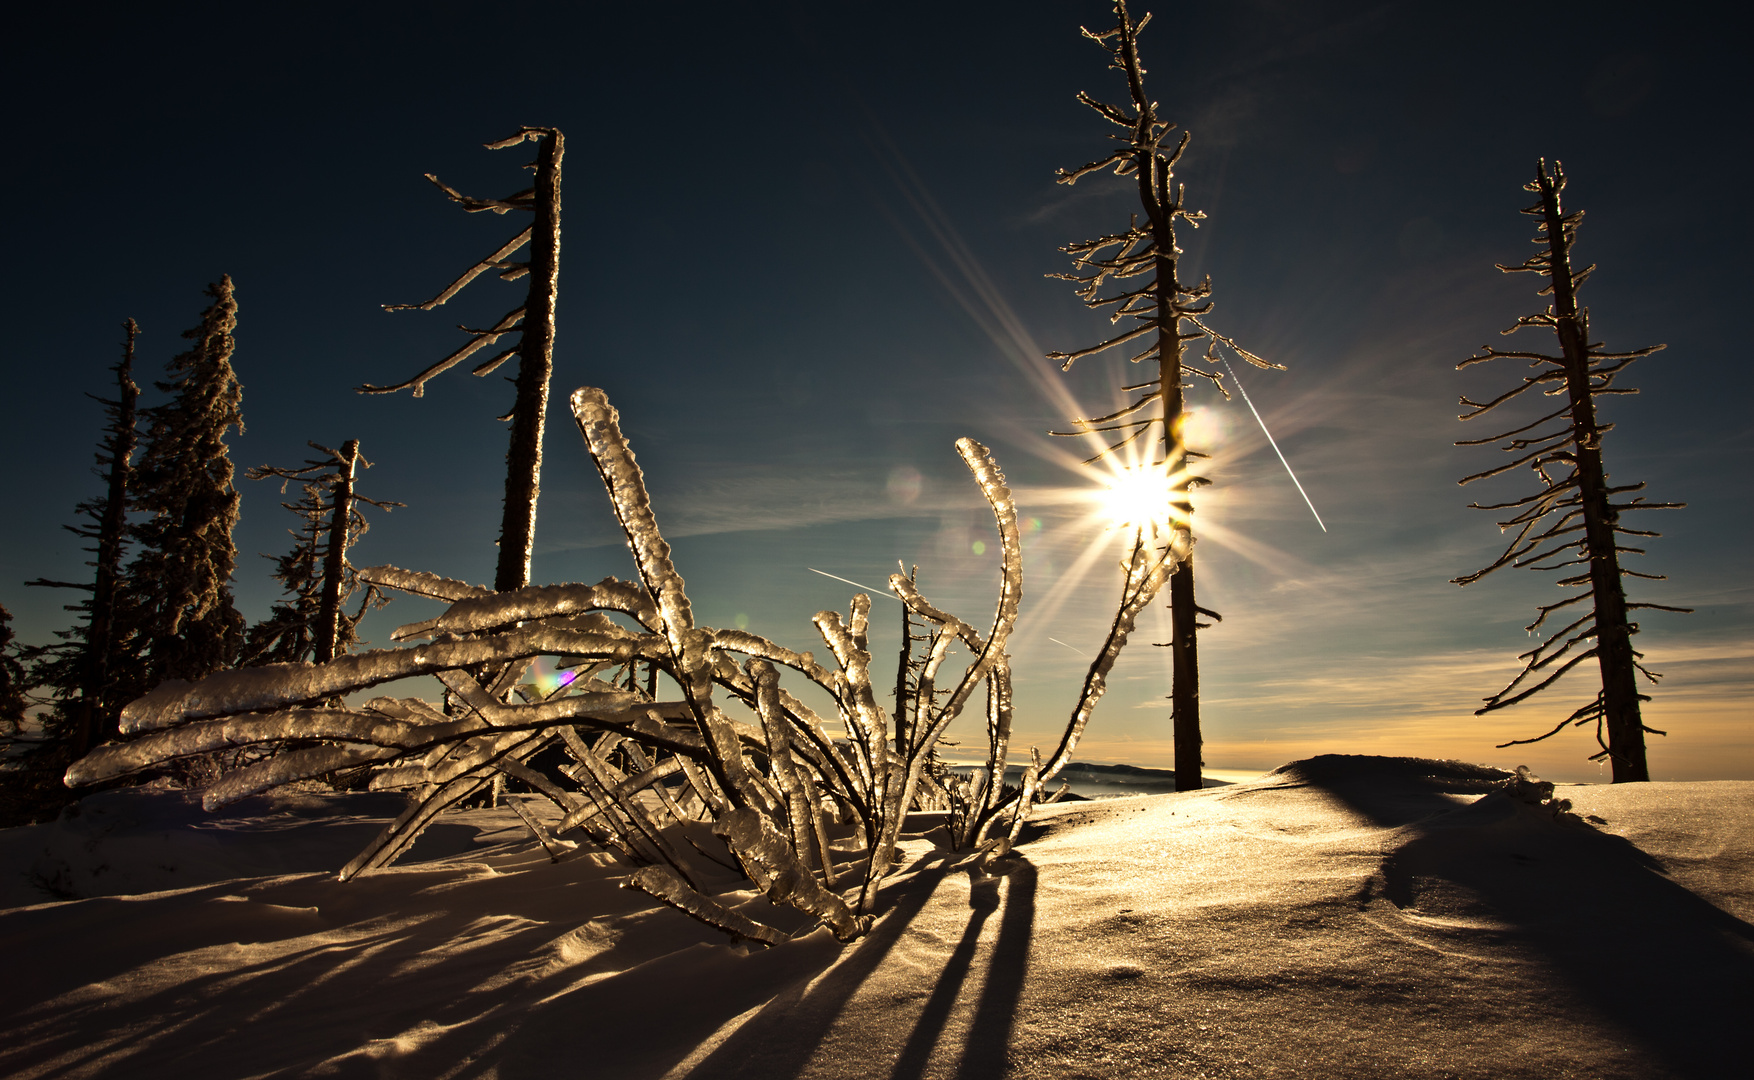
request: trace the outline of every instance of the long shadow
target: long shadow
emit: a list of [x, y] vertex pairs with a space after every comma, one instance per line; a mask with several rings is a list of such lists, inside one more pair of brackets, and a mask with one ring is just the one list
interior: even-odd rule
[[1407, 826], [1413, 837], [1386, 856], [1383, 872], [1383, 896], [1399, 908], [1416, 910], [1421, 903], [1482, 909], [1514, 943], [1533, 954], [1556, 981], [1555, 1009], [1568, 998], [1646, 1046], [1680, 1075], [1716, 1078], [1746, 1074], [1746, 1029], [1754, 985], [1754, 927], [1664, 876], [1658, 861], [1625, 839], [1496, 792], [1461, 808], [1449, 796], [1490, 784], [1490, 777], [1430, 761], [1421, 776], [1403, 766], [1385, 772], [1379, 784], [1360, 783], [1351, 763], [1317, 758], [1297, 778], [1385, 826]]
[[[344, 1058], [339, 1075], [375, 1071], [369, 1047], [376, 1039], [394, 1057], [393, 1040], [422, 1023], [463, 1033], [448, 1044], [465, 1060], [514, 1024], [528, 1002], [559, 982], [578, 978], [578, 966], [534, 981], [504, 978], [505, 957], [539, 957], [558, 934], [550, 920], [553, 910], [596, 907], [593, 888], [631, 913], [640, 902], [593, 882], [577, 882], [558, 869], [528, 876], [524, 890], [507, 890], [503, 878], [456, 879], [455, 872], [413, 873], [340, 885], [326, 878], [235, 880], [193, 891], [7, 912], [0, 920], [0, 938], [15, 961], [23, 954], [43, 962], [13, 982], [9, 1039], [0, 1041], [0, 1075], [174, 1077], [235, 1075], [246, 1061], [251, 1075], [297, 1075]], [[287, 940], [288, 951], [269, 951], [258, 961], [174, 979], [161, 990], [117, 1000], [101, 991], [111, 974], [197, 950]], [[58, 992], [70, 982], [95, 982], [97, 992], [51, 1006], [33, 983], [38, 975], [53, 975], [37, 985]], [[56, 972], [53, 951], [41, 940], [26, 950], [30, 937], [65, 943], [73, 975]], [[644, 958], [603, 957], [611, 971], [634, 965]], [[444, 884], [442, 895], [422, 896], [428, 882]], [[490, 948], [468, 947], [486, 934], [497, 939]], [[248, 902], [220, 895], [228, 890], [249, 893]], [[723, 940], [702, 926], [699, 940]]]
[[796, 1075], [811, 1058], [850, 999], [891, 950], [948, 873], [946, 853], [931, 855], [932, 864], [909, 881], [894, 905], [840, 963], [812, 989], [802, 982], [774, 999], [691, 1070], [690, 1080], [749, 1077], [768, 1079]]
[[[890, 1080], [920, 1080], [933, 1062], [955, 1053], [938, 1046], [975, 964], [980, 934], [994, 912], [1000, 912], [998, 937], [992, 947], [978, 1004], [961, 1049], [955, 1075], [961, 1080], [985, 1080], [1003, 1075], [1008, 1068], [1008, 1048], [1027, 969], [1035, 919], [1036, 869], [1025, 858], [1006, 858], [1004, 877], [977, 878], [971, 883], [970, 918], [960, 940], [944, 966], [890, 1072]], [[876, 969], [946, 875], [944, 870], [911, 882], [907, 895], [853, 954], [813, 989], [800, 985], [770, 1003], [690, 1072], [690, 1080], [790, 1077], [799, 1074], [812, 1059], [851, 998]], [[872, 1075], [880, 1066], [872, 1060]]]
[[988, 968], [986, 980], [956, 1073], [959, 1080], [982, 1080], [1003, 1075], [1008, 1067], [1008, 1049], [1027, 970], [1035, 920], [1036, 868], [1022, 857], [1015, 857], [1016, 866], [1008, 873], [1004, 912]]
[[[508, 893], [504, 879], [455, 880], [448, 870], [431, 879], [445, 887], [429, 896], [420, 873], [340, 885], [307, 877], [228, 882], [189, 892], [12, 912], [0, 922], [0, 939], [93, 934], [85, 947], [119, 953], [94, 966], [104, 975], [191, 950], [286, 938], [288, 949], [266, 951], [258, 961], [175, 979], [161, 990], [120, 1001], [98, 997], [33, 1009], [68, 979], [16, 994], [14, 1017], [29, 1025], [23, 1041], [0, 1047], [0, 1074], [171, 1076], [227, 1075], [242, 1058], [259, 1075], [301, 1075], [321, 1065], [339, 1075], [374, 1075], [386, 1067], [413, 1075], [550, 1077], [559, 1061], [572, 1060], [600, 1075], [658, 1075], [682, 1060], [728, 1020], [751, 1008], [760, 1010], [700, 1064], [692, 1075], [792, 1076], [813, 1057], [852, 997], [886, 958], [948, 873], [948, 855], [939, 852], [885, 894], [889, 910], [865, 939], [848, 949], [823, 936], [749, 956], [724, 947], [722, 937], [701, 927], [693, 947], [667, 933], [663, 954], [642, 955], [646, 933], [633, 933], [598, 957], [531, 978], [504, 978], [506, 956], [541, 956], [553, 941], [556, 910], [604, 909], [606, 883], [571, 880], [561, 869], [533, 872]], [[1008, 878], [999, 937], [973, 1026], [963, 1076], [990, 1076], [1000, 1069], [1026, 962], [1033, 915], [1034, 870], [1025, 864]], [[909, 1067], [925, 1065], [975, 964], [978, 924], [918, 1028]], [[1000, 906], [996, 890], [975, 904], [976, 923], [987, 922]], [[593, 1031], [588, 1062], [577, 1062], [581, 1032]], [[417, 1026], [426, 1029], [410, 1046], [398, 1038]], [[615, 977], [579, 986], [592, 969]], [[496, 939], [490, 948], [471, 947], [484, 934]], [[249, 903], [224, 894], [231, 889], [249, 894]]]
[[[421, 960], [468, 929], [461, 920], [443, 917], [412, 927], [394, 927], [336, 944], [312, 945], [250, 965], [182, 979], [160, 991], [120, 1003], [94, 998], [24, 1019], [31, 1024], [27, 1043], [0, 1050], [0, 1074], [33, 1069], [40, 1075], [175, 1077], [234, 1075], [246, 1060], [252, 1074], [299, 1073], [360, 1049], [362, 1029], [378, 1028], [381, 1038], [392, 1038], [422, 1019], [453, 1023], [472, 1019], [475, 1009], [492, 1011], [496, 995], [468, 994], [488, 972], [457, 979], [460, 1000], [432, 1003], [429, 1015], [355, 1014], [354, 1003], [394, 1001], [400, 987], [433, 971], [414, 973]], [[534, 929], [514, 936], [507, 949], [534, 951], [549, 937]], [[221, 930], [211, 944], [219, 946], [228, 935]], [[354, 958], [338, 965], [338, 953]], [[445, 975], [456, 978], [456, 964]]]
[[891, 1072], [891, 1080], [912, 1080], [922, 1075], [941, 1034], [948, 1021], [974, 959], [980, 934], [989, 916], [999, 908], [998, 879], [970, 870], [970, 906], [973, 913], [961, 939], [946, 964]]

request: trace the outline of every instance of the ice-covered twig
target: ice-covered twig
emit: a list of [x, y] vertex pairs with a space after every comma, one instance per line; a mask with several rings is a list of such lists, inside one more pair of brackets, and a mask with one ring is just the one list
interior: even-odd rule
[[[1589, 593], [1544, 607], [1528, 630], [1539, 628], [1551, 612], [1586, 597], [1592, 602], [1586, 615], [1554, 633], [1524, 656], [1525, 667], [1476, 712], [1481, 714], [1526, 701], [1593, 656], [1601, 672], [1596, 698], [1541, 736], [1502, 745], [1544, 740], [1571, 724], [1596, 719], [1603, 752], [1612, 759], [1615, 782], [1649, 778], [1636, 678], [1639, 665], [1629, 640], [1639, 627], [1630, 621], [1622, 577], [1643, 575], [1620, 568], [1619, 557], [1643, 550], [1618, 544], [1618, 536], [1656, 534], [1619, 525], [1618, 515], [1627, 509], [1678, 508], [1682, 504], [1613, 503], [1614, 493], [1642, 488], [1642, 484], [1610, 487], [1602, 456], [1603, 437], [1614, 426], [1597, 418], [1595, 397], [1633, 391], [1613, 386], [1624, 367], [1663, 348], [1659, 345], [1611, 354], [1589, 339], [1588, 314], [1576, 295], [1595, 267], [1573, 269], [1571, 256], [1582, 214], [1561, 208], [1565, 177], [1560, 164], [1541, 160], [1527, 189], [1538, 199], [1522, 213], [1536, 219], [1538, 252], [1520, 265], [1498, 265], [1500, 272], [1537, 274], [1544, 280], [1540, 295], [1552, 298], [1545, 310], [1518, 318], [1505, 335], [1527, 328], [1551, 329], [1559, 343], [1559, 355], [1487, 347], [1458, 364], [1458, 369], [1495, 359], [1516, 359], [1537, 370], [1497, 396], [1480, 402], [1463, 395], [1463, 421], [1483, 415], [1537, 388], [1566, 401], [1564, 406], [1495, 436], [1458, 442], [1470, 446], [1498, 442], [1513, 460], [1462, 478], [1467, 485], [1527, 466], [1541, 482], [1536, 494], [1477, 508], [1518, 510], [1499, 527], [1517, 531], [1496, 560], [1476, 572], [1451, 580], [1467, 585], [1507, 565], [1546, 571], [1588, 567], [1557, 581], [1563, 587], [1589, 586]], [[1539, 434], [1527, 434], [1560, 417], [1565, 426]]]

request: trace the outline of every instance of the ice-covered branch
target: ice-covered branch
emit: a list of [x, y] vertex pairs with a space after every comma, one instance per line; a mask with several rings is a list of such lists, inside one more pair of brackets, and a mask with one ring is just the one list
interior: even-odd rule
[[[1543, 690], [1589, 657], [1597, 657], [1602, 682], [1594, 701], [1543, 735], [1503, 745], [1547, 739], [1569, 724], [1593, 718], [1598, 721], [1598, 740], [1613, 760], [1615, 781], [1649, 779], [1634, 675], [1638, 667], [1629, 639], [1636, 629], [1620, 579], [1637, 575], [1618, 566], [1622, 554], [1642, 554], [1642, 550], [1617, 543], [1619, 537], [1648, 533], [1618, 524], [1619, 513], [1658, 504], [1612, 502], [1613, 495], [1643, 486], [1610, 487], [1602, 457], [1603, 437], [1614, 427], [1596, 416], [1595, 398], [1633, 391], [1613, 385], [1626, 366], [1663, 348], [1659, 345], [1611, 354], [1589, 338], [1588, 315], [1576, 295], [1596, 267], [1573, 270], [1572, 254], [1582, 213], [1562, 210], [1563, 172], [1557, 162], [1540, 161], [1526, 189], [1539, 199], [1522, 213], [1537, 219], [1539, 252], [1517, 266], [1498, 264], [1503, 273], [1536, 273], [1545, 280], [1538, 294], [1551, 299], [1544, 310], [1521, 316], [1503, 335], [1534, 327], [1554, 332], [1560, 354], [1486, 348], [1457, 367], [1503, 358], [1522, 360], [1537, 371], [1500, 395], [1483, 402], [1461, 397], [1465, 421], [1512, 401], [1535, 387], [1565, 400], [1561, 407], [1493, 438], [1465, 440], [1457, 445], [1499, 444], [1514, 460], [1463, 478], [1464, 485], [1528, 465], [1543, 485], [1535, 494], [1483, 508], [1520, 510], [1500, 528], [1517, 527], [1517, 535], [1493, 564], [1454, 581], [1466, 585], [1508, 564], [1546, 572], [1580, 568], [1557, 581], [1561, 587], [1588, 587], [1588, 592], [1559, 603], [1542, 606], [1529, 632], [1541, 627], [1553, 612], [1586, 598], [1592, 601], [1588, 614], [1553, 634], [1523, 657], [1527, 664], [1512, 682], [1487, 700], [1481, 713], [1516, 704]], [[1561, 417], [1566, 423], [1561, 430], [1528, 434]]]
[[505, 268], [505, 261], [530, 241], [533, 229], [528, 228], [466, 271], [439, 293], [427, 301], [416, 304], [383, 305], [386, 311], [418, 310], [430, 310], [445, 303], [480, 275], [490, 269]]
[[517, 328], [524, 318], [525, 308], [521, 306], [507, 313], [491, 329], [471, 331], [473, 336], [469, 342], [442, 360], [403, 383], [384, 386], [363, 383], [358, 389], [361, 394], [386, 394], [412, 388], [413, 397], [423, 397], [426, 382], [460, 363], [481, 349], [493, 344], [501, 337]]

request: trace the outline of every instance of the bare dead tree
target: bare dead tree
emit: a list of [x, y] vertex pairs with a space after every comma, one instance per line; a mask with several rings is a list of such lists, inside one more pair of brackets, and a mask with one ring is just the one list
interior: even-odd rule
[[[495, 590], [506, 591], [529, 585], [549, 386], [552, 373], [560, 241], [560, 194], [563, 134], [555, 128], [523, 127], [515, 136], [485, 145], [489, 150], [504, 149], [529, 141], [538, 143], [534, 186], [502, 199], [478, 199], [462, 194], [428, 173], [427, 178], [467, 211], [504, 214], [514, 210], [533, 212], [535, 223], [470, 268], [430, 300], [419, 304], [386, 306], [386, 310], [430, 310], [446, 303], [474, 279], [494, 269], [503, 281], [531, 278], [525, 301], [484, 330], [462, 326], [471, 339], [447, 357], [403, 383], [388, 386], [362, 385], [361, 393], [392, 393], [407, 389], [420, 398], [428, 381], [511, 333], [519, 333], [519, 343], [499, 351], [471, 371], [479, 377], [493, 372], [515, 353], [520, 357], [514, 406], [502, 419], [512, 424]], [[512, 261], [512, 257], [528, 244], [531, 249], [527, 261]]]
[[284, 487], [294, 479], [303, 483], [303, 496], [297, 504], [282, 504], [302, 519], [291, 553], [277, 557], [275, 575], [291, 595], [291, 602], [277, 605], [269, 619], [251, 629], [247, 636], [246, 662], [326, 662], [346, 652], [357, 639], [356, 627], [367, 611], [383, 603], [381, 590], [369, 583], [357, 612], [349, 617], [343, 606], [361, 585], [345, 554], [370, 528], [358, 506], [362, 502], [386, 511], [404, 504], [362, 496], [354, 490], [358, 469], [371, 467], [360, 451], [359, 439], [352, 439], [338, 451], [313, 442], [308, 444], [324, 456], [295, 469], [264, 465], [248, 470], [249, 479], [280, 478]]
[[[913, 677], [923, 662], [916, 662], [913, 657], [914, 645], [925, 638], [913, 632], [912, 612], [904, 603], [901, 608], [901, 625], [900, 646], [896, 679], [894, 715], [898, 745], [906, 746], [909, 740], [909, 704], [913, 700], [915, 683]], [[908, 580], [917, 585], [918, 569], [917, 564], [908, 576]]]
[[[1191, 377], [1208, 379], [1228, 398], [1218, 366], [1220, 346], [1256, 367], [1284, 369], [1255, 356], [1203, 321], [1213, 308], [1210, 278], [1188, 285], [1178, 278], [1177, 222], [1197, 228], [1205, 214], [1185, 208], [1185, 186], [1174, 183], [1174, 170], [1190, 140], [1185, 130], [1171, 148], [1166, 142], [1175, 125], [1162, 120], [1144, 85], [1137, 40], [1152, 15], [1133, 21], [1123, 0], [1116, 0], [1117, 26], [1105, 32], [1082, 31], [1110, 53], [1112, 67], [1125, 75], [1130, 99], [1126, 105], [1106, 104], [1081, 91], [1078, 100], [1127, 133], [1114, 137], [1123, 144], [1105, 158], [1059, 173], [1059, 182], [1070, 185], [1089, 175], [1106, 171], [1135, 178], [1146, 223], [1134, 216], [1126, 230], [1064, 247], [1075, 261], [1073, 273], [1050, 275], [1074, 283], [1086, 306], [1108, 312], [1111, 324], [1128, 321], [1125, 330], [1089, 348], [1048, 354], [1068, 370], [1076, 360], [1141, 340], [1146, 347], [1128, 359], [1133, 363], [1156, 360], [1157, 378], [1124, 388], [1141, 396], [1113, 413], [1075, 421], [1078, 430], [1055, 435], [1105, 434], [1118, 439], [1088, 462], [1107, 457], [1137, 442], [1147, 445], [1153, 428], [1161, 429], [1162, 459], [1150, 452], [1141, 469], [1162, 473], [1167, 491], [1166, 519], [1186, 540], [1187, 553], [1170, 579], [1173, 728], [1178, 791], [1200, 788], [1202, 767], [1197, 632], [1210, 626], [1199, 619], [1221, 617], [1197, 604], [1192, 554], [1191, 489], [1211, 481], [1192, 472], [1193, 461], [1207, 456], [1190, 448], [1185, 441], [1186, 391]], [[1205, 369], [1186, 362], [1188, 343], [1206, 339]], [[1112, 283], [1120, 290], [1103, 295]]]
[[114, 367], [117, 389], [115, 399], [97, 398], [109, 418], [96, 460], [106, 485], [104, 494], [75, 508], [89, 522], [65, 527], [79, 537], [94, 541], [94, 581], [85, 584], [37, 579], [31, 585], [84, 590], [91, 594], [87, 601], [67, 608], [85, 615], [85, 625], [62, 633], [64, 644], [48, 648], [38, 659], [36, 681], [56, 689], [58, 722], [75, 758], [115, 734], [121, 705], [147, 688], [137, 658], [118, 657], [118, 608], [121, 590], [121, 564], [127, 533], [127, 514], [136, 445], [139, 389], [131, 374], [139, 328], [132, 318], [125, 321], [122, 357]]
[[[1562, 587], [1588, 590], [1540, 608], [1527, 632], [1541, 630], [1557, 610], [1574, 617], [1520, 657], [1526, 666], [1507, 686], [1486, 699], [1476, 716], [1517, 704], [1547, 688], [1590, 657], [1596, 657], [1602, 681], [1594, 697], [1540, 737], [1503, 743], [1501, 747], [1542, 741], [1571, 726], [1595, 722], [1599, 751], [1590, 760], [1609, 759], [1614, 782], [1649, 780], [1644, 732], [1662, 734], [1641, 721], [1637, 673], [1655, 683], [1660, 675], [1645, 668], [1630, 639], [1639, 629], [1627, 613], [1640, 608], [1687, 613], [1691, 609], [1627, 601], [1621, 578], [1628, 576], [1659, 580], [1663, 577], [1621, 568], [1619, 553], [1644, 554], [1643, 548], [1620, 546], [1620, 536], [1655, 537], [1658, 533], [1621, 526], [1620, 515], [1631, 511], [1681, 508], [1685, 503], [1650, 503], [1639, 493], [1645, 483], [1610, 486], [1602, 457], [1602, 437], [1615, 426], [1597, 419], [1595, 398], [1638, 391], [1614, 385], [1629, 364], [1665, 348], [1661, 344], [1615, 354], [1590, 341], [1588, 309], [1578, 306], [1577, 292], [1596, 267], [1572, 270], [1571, 255], [1582, 211], [1564, 212], [1560, 201], [1566, 178], [1559, 163], [1542, 160], [1526, 189], [1539, 198], [1522, 212], [1538, 221], [1536, 242], [1543, 249], [1518, 266], [1497, 265], [1501, 272], [1540, 274], [1547, 282], [1538, 294], [1553, 298], [1545, 311], [1519, 318], [1504, 335], [1526, 328], [1550, 328], [1557, 337], [1561, 355], [1486, 347], [1457, 368], [1502, 358], [1524, 361], [1532, 372], [1507, 392], [1483, 402], [1461, 397], [1466, 422], [1539, 389], [1543, 396], [1563, 398], [1559, 408], [1493, 437], [1457, 442], [1465, 447], [1498, 442], [1514, 460], [1460, 480], [1464, 485], [1527, 466], [1541, 482], [1539, 491], [1511, 502], [1471, 506], [1478, 509], [1515, 511], [1499, 527], [1516, 533], [1496, 562], [1453, 581], [1465, 586], [1507, 565], [1545, 571], [1582, 566], [1556, 582]], [[1555, 429], [1530, 433], [1552, 422]]]

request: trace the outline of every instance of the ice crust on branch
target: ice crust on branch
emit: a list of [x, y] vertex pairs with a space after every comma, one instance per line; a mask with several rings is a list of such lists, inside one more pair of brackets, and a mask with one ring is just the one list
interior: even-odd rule
[[[1542, 735], [1500, 744], [1506, 746], [1542, 741], [1571, 726], [1594, 723], [1599, 752], [1591, 760], [1609, 759], [1615, 781], [1649, 779], [1643, 735], [1649, 730], [1641, 720], [1637, 675], [1654, 684], [1661, 676], [1644, 668], [1630, 638], [1639, 631], [1627, 613], [1638, 608], [1684, 612], [1692, 609], [1626, 601], [1622, 578], [1661, 578], [1621, 568], [1619, 554], [1644, 552], [1618, 543], [1620, 536], [1656, 537], [1657, 533], [1621, 525], [1621, 514], [1637, 510], [1681, 508], [1683, 503], [1650, 503], [1641, 496], [1619, 503], [1614, 497], [1643, 489], [1643, 482], [1610, 487], [1602, 456], [1603, 436], [1614, 428], [1596, 417], [1596, 397], [1637, 392], [1614, 383], [1629, 364], [1665, 348], [1660, 344], [1617, 354], [1590, 340], [1589, 311], [1578, 303], [1577, 292], [1596, 267], [1573, 270], [1571, 256], [1583, 213], [1563, 210], [1564, 170], [1542, 159], [1525, 189], [1538, 197], [1522, 214], [1536, 219], [1538, 252], [1519, 265], [1497, 265], [1502, 273], [1533, 273], [1544, 280], [1538, 294], [1552, 299], [1544, 311], [1519, 317], [1502, 335], [1533, 327], [1554, 332], [1561, 355], [1487, 347], [1457, 365], [1458, 369], [1493, 360], [1514, 359], [1538, 370], [1486, 402], [1461, 396], [1462, 421], [1476, 419], [1540, 387], [1544, 396], [1563, 396], [1563, 406], [1496, 435], [1459, 441], [1464, 447], [1497, 443], [1512, 460], [1462, 478], [1464, 485], [1527, 467], [1540, 482], [1536, 492], [1508, 502], [1470, 505], [1476, 509], [1516, 511], [1497, 524], [1513, 534], [1500, 556], [1486, 567], [1451, 581], [1464, 587], [1506, 566], [1548, 571], [1582, 567], [1556, 584], [1588, 591], [1539, 608], [1537, 618], [1524, 629], [1533, 635], [1553, 612], [1584, 601], [1581, 613], [1518, 657], [1526, 663], [1518, 674], [1475, 711], [1478, 716], [1526, 701], [1593, 657], [1601, 673], [1596, 694]], [[1536, 435], [1528, 432], [1556, 420], [1562, 426]]]
[[[1125, 81], [1126, 98], [1116, 105], [1081, 92], [1078, 101], [1126, 133], [1111, 133], [1121, 145], [1105, 156], [1058, 172], [1057, 182], [1070, 186], [1100, 171], [1135, 181], [1139, 203], [1126, 228], [1063, 246], [1072, 270], [1047, 276], [1070, 282], [1084, 306], [1106, 314], [1113, 329], [1100, 342], [1046, 355], [1066, 369], [1082, 359], [1124, 348], [1127, 362], [1154, 364], [1156, 377], [1137, 381], [1123, 392], [1139, 395], [1103, 414], [1072, 420], [1072, 430], [1049, 432], [1057, 437], [1084, 438], [1095, 451], [1083, 464], [1105, 461], [1164, 478], [1163, 515], [1184, 539], [1182, 552], [1162, 555], [1170, 572], [1172, 700], [1177, 786], [1184, 790], [1200, 787], [1202, 733], [1198, 684], [1198, 631], [1206, 629], [1196, 595], [1191, 555], [1192, 489], [1211, 482], [1194, 472], [1193, 462], [1205, 455], [1187, 444], [1187, 391], [1202, 378], [1229, 399], [1225, 371], [1237, 383], [1228, 355], [1257, 368], [1282, 370], [1209, 324], [1215, 306], [1211, 279], [1181, 280], [1179, 227], [1198, 228], [1206, 215], [1187, 206], [1185, 185], [1176, 180], [1176, 169], [1191, 142], [1190, 133], [1163, 119], [1147, 88], [1139, 40], [1151, 17], [1132, 18], [1126, 0], [1113, 0], [1114, 26], [1101, 32], [1084, 29], [1084, 36], [1099, 45]], [[1092, 677], [1085, 688], [1099, 698], [1105, 677]], [[1188, 347], [1204, 339], [1204, 367]], [[1110, 640], [1124, 643], [1130, 624]]]
[[[943, 778], [929, 774], [940, 737], [984, 686], [995, 775], [1001, 777], [1011, 726], [1010, 671], [1006, 651], [1022, 596], [1022, 556], [1016, 508], [1002, 472], [985, 446], [965, 438], [955, 447], [991, 509], [1000, 538], [1001, 580], [991, 620], [979, 629], [930, 602], [910, 577], [891, 579], [897, 597], [926, 629], [924, 656], [906, 655], [899, 703], [906, 725], [880, 705], [871, 676], [871, 596], [853, 595], [847, 614], [824, 610], [815, 619], [833, 665], [744, 631], [699, 627], [616, 412], [602, 391], [584, 387], [570, 397], [573, 414], [626, 537], [638, 580], [522, 587], [498, 592], [436, 575], [383, 566], [358, 571], [377, 587], [447, 600], [443, 614], [397, 630], [399, 646], [306, 663], [224, 671], [196, 683], [166, 683], [124, 709], [124, 730], [135, 739], [100, 747], [71, 766], [68, 784], [95, 784], [195, 755], [252, 748], [269, 756], [216, 782], [204, 795], [209, 807], [340, 769], [370, 769], [369, 788], [408, 790], [409, 808], [340, 871], [344, 879], [390, 865], [443, 810], [508, 778], [556, 808], [557, 818], [516, 805], [531, 834], [555, 860], [595, 846], [636, 868], [627, 885], [738, 937], [773, 945], [789, 936], [704, 892], [701, 857], [735, 866], [775, 905], [789, 906], [848, 942], [870, 927], [880, 883], [894, 868], [902, 822], [928, 786], [942, 798]], [[1044, 764], [1037, 750], [1023, 791], [988, 783], [962, 814], [955, 842], [971, 848], [1000, 820], [1012, 839], [1048, 781], [1069, 758], [1135, 616], [1159, 589], [1179, 547], [1163, 549], [1136, 542], [1115, 626], [1091, 670], [1059, 750]], [[353, 706], [339, 703], [377, 684], [416, 676], [434, 676], [445, 689], [442, 703], [381, 696]], [[830, 694], [836, 716], [821, 717], [782, 684], [782, 676], [806, 680]], [[536, 657], [551, 657], [568, 678], [546, 689], [528, 677]], [[726, 715], [725, 701], [739, 701], [760, 719], [754, 726]], [[725, 850], [718, 856], [697, 845], [701, 820]], [[535, 754], [558, 752], [567, 759], [558, 769], [534, 767]], [[946, 670], [956, 643], [971, 654], [964, 668]], [[844, 739], [830, 735], [828, 721], [838, 720]]]

